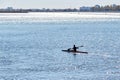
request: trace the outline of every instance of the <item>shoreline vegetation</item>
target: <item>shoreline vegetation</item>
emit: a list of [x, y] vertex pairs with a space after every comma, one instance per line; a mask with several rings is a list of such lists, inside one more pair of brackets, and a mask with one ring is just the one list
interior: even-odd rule
[[69, 8], [65, 9], [51, 9], [47, 8], [46, 10], [46, 8], [40, 9], [15, 9], [12, 7], [8, 7], [4, 9], [0, 9], [0, 13], [24, 13], [37, 12], [115, 12], [119, 13], [120, 11], [120, 5], [112, 4], [114, 5], [107, 5], [103, 6], [97, 5], [90, 7], [83, 6], [78, 9], [74, 8], [74, 9]]

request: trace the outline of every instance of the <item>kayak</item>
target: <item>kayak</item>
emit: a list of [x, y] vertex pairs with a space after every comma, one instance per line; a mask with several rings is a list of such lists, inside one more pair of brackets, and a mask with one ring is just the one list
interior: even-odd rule
[[70, 51], [66, 50], [62, 50], [63, 52], [67, 52], [78, 53], [83, 53], [88, 54], [88, 52], [79, 51], [75, 51], [71, 50]]

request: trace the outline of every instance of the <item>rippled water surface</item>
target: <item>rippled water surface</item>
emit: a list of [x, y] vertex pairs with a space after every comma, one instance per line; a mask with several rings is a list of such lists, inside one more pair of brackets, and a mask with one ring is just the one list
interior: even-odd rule
[[[96, 19], [95, 17], [88, 20], [88, 17], [83, 19], [84, 18], [79, 17], [79, 18], [73, 16], [71, 17], [62, 17], [62, 20], [59, 16], [56, 21], [56, 16], [51, 19], [50, 15], [49, 19], [45, 19], [45, 17], [41, 19], [40, 18], [27, 17], [27, 19], [22, 16], [25, 19], [20, 18], [20, 19], [9, 17], [10, 13], [6, 18], [6, 15], [0, 14], [1, 19], [0, 20], [1, 21], [0, 26], [0, 80], [120, 80], [120, 23], [119, 14], [117, 14], [118, 18], [107, 18], [107, 20], [104, 16]], [[73, 46], [74, 43], [78, 46], [79, 46], [83, 45], [84, 47], [79, 48], [79, 50], [88, 52], [88, 54], [80, 54], [74, 55], [70, 53], [63, 52], [60, 50], [69, 48]], [[43, 19], [44, 22], [42, 22], [42, 19]], [[6, 22], [4, 21], [7, 20]]]

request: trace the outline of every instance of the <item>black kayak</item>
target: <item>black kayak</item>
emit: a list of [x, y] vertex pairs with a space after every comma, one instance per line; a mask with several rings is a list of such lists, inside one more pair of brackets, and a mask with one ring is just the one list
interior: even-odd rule
[[78, 51], [77, 51], [69, 50], [71, 51], [67, 50], [61, 50], [64, 52], [71, 52], [75, 54], [79, 53], [83, 53], [88, 54], [88, 52]]

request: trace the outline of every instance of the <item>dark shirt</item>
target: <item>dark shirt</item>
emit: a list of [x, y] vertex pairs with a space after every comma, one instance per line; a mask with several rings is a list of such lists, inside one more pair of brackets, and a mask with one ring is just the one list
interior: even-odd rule
[[74, 44], [73, 49], [76, 53], [77, 50], [77, 46], [76, 48]]

